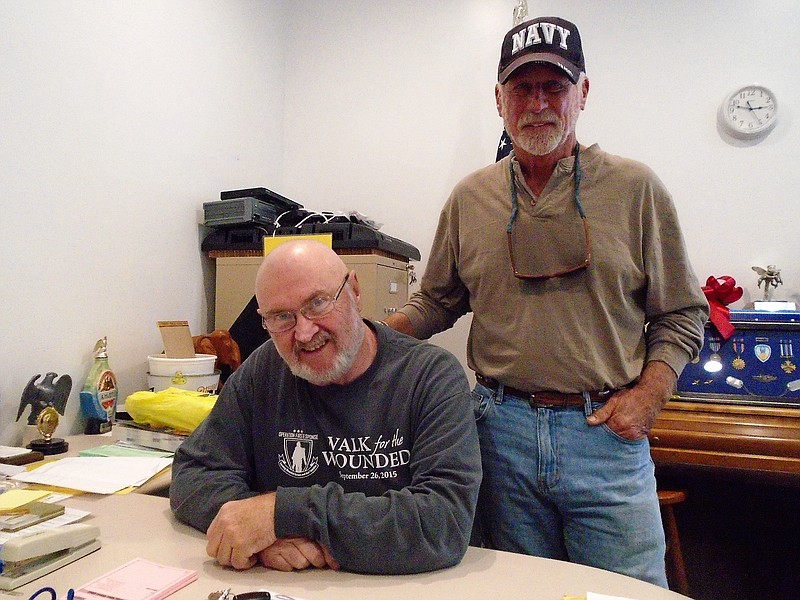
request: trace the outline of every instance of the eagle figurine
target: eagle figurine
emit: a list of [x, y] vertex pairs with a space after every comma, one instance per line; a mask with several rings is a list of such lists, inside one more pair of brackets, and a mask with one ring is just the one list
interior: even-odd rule
[[26, 407], [31, 405], [31, 410], [27, 421], [28, 425], [37, 425], [37, 419], [43, 410], [50, 406], [54, 407], [62, 416], [72, 387], [72, 378], [68, 375], [63, 375], [56, 380], [57, 374], [49, 371], [40, 383], [35, 383], [41, 375], [37, 374], [32, 377], [24, 389], [16, 421], [20, 419]]

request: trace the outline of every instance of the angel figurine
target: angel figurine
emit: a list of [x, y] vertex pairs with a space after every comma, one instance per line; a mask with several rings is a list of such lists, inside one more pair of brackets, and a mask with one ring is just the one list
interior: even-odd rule
[[513, 13], [513, 25], [518, 25], [525, 21], [528, 14], [528, 8], [526, 0], [519, 0], [514, 8]]
[[760, 289], [762, 282], [764, 283], [764, 301], [771, 301], [772, 287], [776, 288], [783, 283], [780, 274], [780, 270], [774, 265], [769, 265], [766, 269], [753, 265], [752, 270], [759, 274], [759, 278], [757, 284]]

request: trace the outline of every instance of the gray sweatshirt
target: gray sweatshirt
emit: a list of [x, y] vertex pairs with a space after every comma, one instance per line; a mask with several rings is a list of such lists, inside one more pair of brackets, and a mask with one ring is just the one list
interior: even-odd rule
[[179, 519], [205, 532], [223, 503], [277, 490], [275, 525], [277, 537], [305, 536], [327, 546], [345, 571], [394, 574], [428, 571], [454, 565], [462, 559], [468, 544], [481, 476], [480, 455], [468, 383], [462, 367], [448, 351], [369, 322], [379, 337], [376, 360], [360, 378], [348, 385], [315, 386], [292, 375], [270, 341], [262, 346], [229, 378], [211, 414], [180, 447], [175, 455], [170, 493], [171, 505]]

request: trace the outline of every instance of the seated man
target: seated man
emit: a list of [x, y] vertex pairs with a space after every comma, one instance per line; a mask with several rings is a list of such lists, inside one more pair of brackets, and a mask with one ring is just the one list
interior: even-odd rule
[[265, 258], [256, 276], [256, 295], [264, 325], [273, 338], [259, 347], [229, 379], [210, 415], [180, 447], [175, 455], [170, 493], [172, 509], [181, 520], [207, 533], [207, 552], [221, 564], [244, 570], [258, 563], [279, 570], [325, 567], [365, 573], [395, 574], [428, 571], [454, 565], [462, 559], [468, 545], [481, 476], [480, 455], [468, 381], [458, 361], [447, 351], [361, 319], [359, 280], [330, 248], [314, 241], [298, 240], [280, 245]]

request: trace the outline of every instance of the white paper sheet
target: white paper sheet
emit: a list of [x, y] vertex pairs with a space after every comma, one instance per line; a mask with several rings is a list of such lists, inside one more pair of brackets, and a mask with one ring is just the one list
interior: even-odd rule
[[14, 480], [73, 489], [100, 494], [111, 494], [128, 487], [141, 485], [149, 479], [171, 465], [172, 458], [132, 457], [68, 457], [45, 464], [31, 471], [20, 473], [10, 478]]
[[0, 445], [0, 458], [8, 458], [24, 454], [30, 453], [32, 451], [30, 449], [22, 447], [17, 447]]

